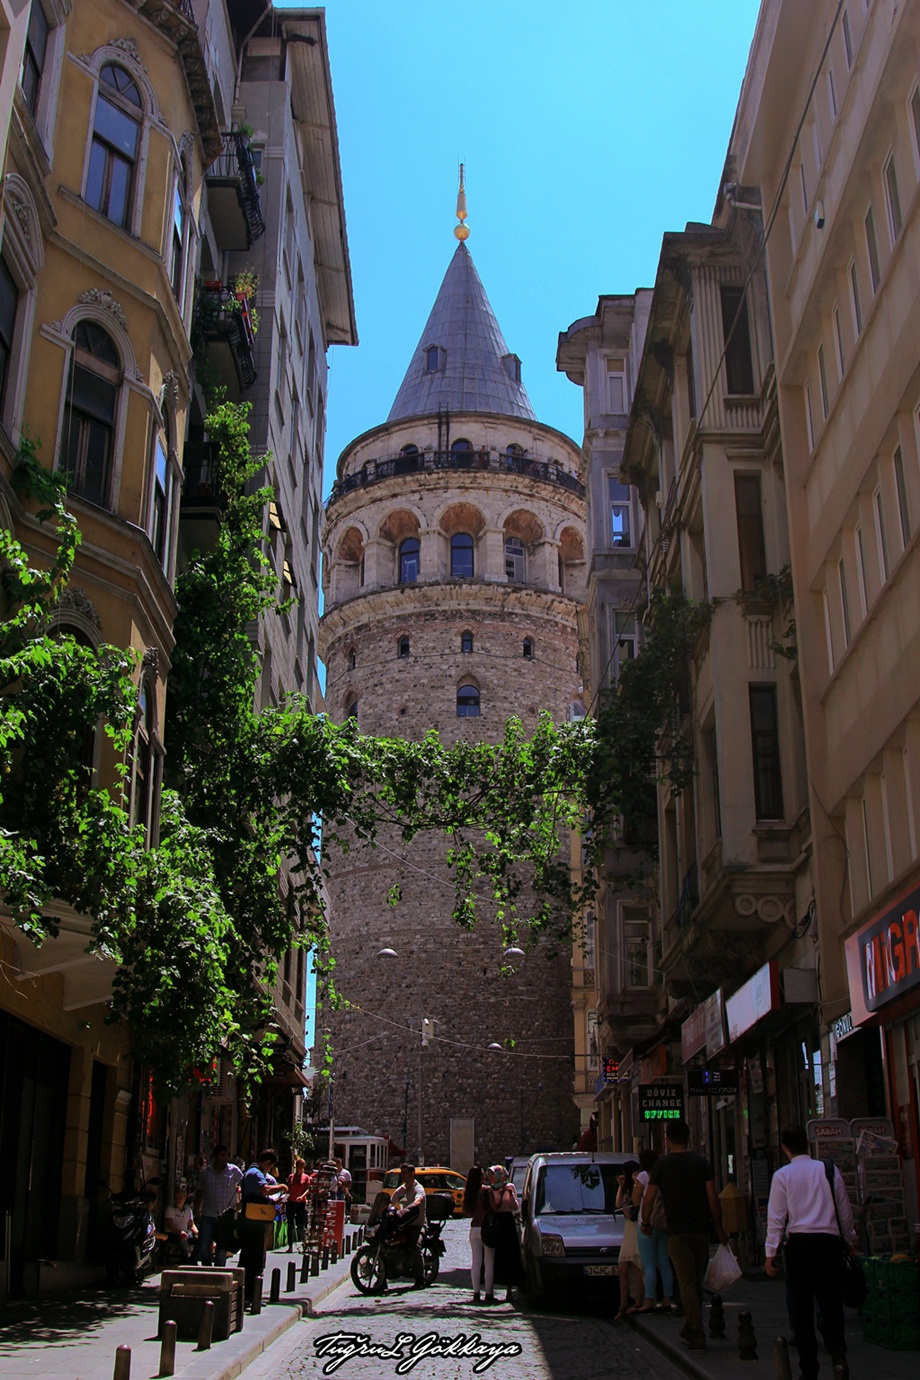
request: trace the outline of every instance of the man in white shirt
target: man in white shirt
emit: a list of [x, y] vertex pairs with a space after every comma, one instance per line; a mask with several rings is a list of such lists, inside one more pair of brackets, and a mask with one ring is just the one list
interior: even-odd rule
[[835, 1366], [840, 1366], [848, 1376], [842, 1296], [841, 1234], [850, 1253], [856, 1255], [856, 1234], [846, 1188], [838, 1171], [833, 1168], [833, 1193], [823, 1161], [811, 1159], [806, 1131], [798, 1125], [783, 1130], [780, 1141], [789, 1163], [777, 1170], [772, 1181], [768, 1205], [768, 1227], [765, 1248], [767, 1275], [777, 1276], [775, 1258], [785, 1231], [784, 1263], [790, 1290], [793, 1328], [802, 1380], [814, 1380], [819, 1371], [815, 1321], [815, 1303], [820, 1309], [823, 1332]]
[[417, 1210], [407, 1231], [412, 1240], [413, 1246], [412, 1263], [416, 1289], [424, 1286], [424, 1266], [418, 1244], [419, 1237], [426, 1223], [426, 1201], [424, 1187], [415, 1179], [415, 1166], [405, 1162], [400, 1168], [400, 1184], [392, 1194], [391, 1204], [398, 1209], [400, 1217], [407, 1215], [413, 1208]]

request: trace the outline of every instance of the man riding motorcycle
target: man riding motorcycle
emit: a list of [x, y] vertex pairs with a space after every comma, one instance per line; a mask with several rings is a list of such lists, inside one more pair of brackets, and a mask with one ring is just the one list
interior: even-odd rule
[[410, 1237], [412, 1249], [412, 1271], [414, 1279], [414, 1288], [424, 1288], [424, 1266], [418, 1242], [426, 1224], [426, 1197], [424, 1189], [415, 1177], [415, 1165], [405, 1162], [400, 1168], [400, 1185], [392, 1194], [391, 1205], [397, 1209], [399, 1218], [406, 1218], [412, 1212], [411, 1223], [406, 1229], [406, 1234]]

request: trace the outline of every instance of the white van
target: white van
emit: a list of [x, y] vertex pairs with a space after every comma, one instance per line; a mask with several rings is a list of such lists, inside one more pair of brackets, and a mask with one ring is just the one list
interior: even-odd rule
[[567, 1287], [607, 1289], [616, 1294], [616, 1274], [624, 1228], [624, 1215], [614, 1207], [618, 1188], [617, 1176], [634, 1156], [622, 1153], [574, 1151], [534, 1155], [530, 1160], [522, 1190], [522, 1253], [526, 1290], [535, 1299]]

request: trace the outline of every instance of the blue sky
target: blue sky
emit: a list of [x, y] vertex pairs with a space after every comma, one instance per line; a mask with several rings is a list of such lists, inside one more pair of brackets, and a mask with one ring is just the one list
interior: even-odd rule
[[453, 233], [458, 163], [465, 162], [472, 254], [509, 347], [521, 357], [524, 383], [540, 420], [582, 440], [582, 394], [554, 369], [557, 337], [573, 320], [593, 313], [598, 296], [653, 285], [662, 234], [712, 214], [760, 0], [567, 0], [327, 0], [326, 11], [360, 346], [331, 348], [325, 488], [331, 487], [338, 455], [352, 438], [385, 420], [456, 244]]
[[760, 0], [567, 0], [327, 0], [326, 11], [360, 346], [331, 348], [326, 467], [327, 491], [339, 452], [352, 438], [385, 419], [452, 254], [458, 162], [465, 161], [471, 235], [468, 244], [510, 349], [521, 357], [523, 378], [538, 418], [581, 440], [581, 392], [554, 370], [557, 335], [575, 319], [593, 313], [599, 294], [652, 286], [663, 232], [711, 217]]

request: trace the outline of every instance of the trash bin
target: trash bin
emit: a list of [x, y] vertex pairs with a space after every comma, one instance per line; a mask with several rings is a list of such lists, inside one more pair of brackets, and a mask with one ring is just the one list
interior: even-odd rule
[[244, 1318], [244, 1271], [240, 1268], [218, 1269], [188, 1268], [162, 1271], [159, 1295], [158, 1336], [162, 1335], [163, 1321], [176, 1321], [178, 1338], [194, 1341], [198, 1338], [204, 1303], [210, 1301], [214, 1303], [213, 1341], [226, 1340], [232, 1333], [242, 1329]]

